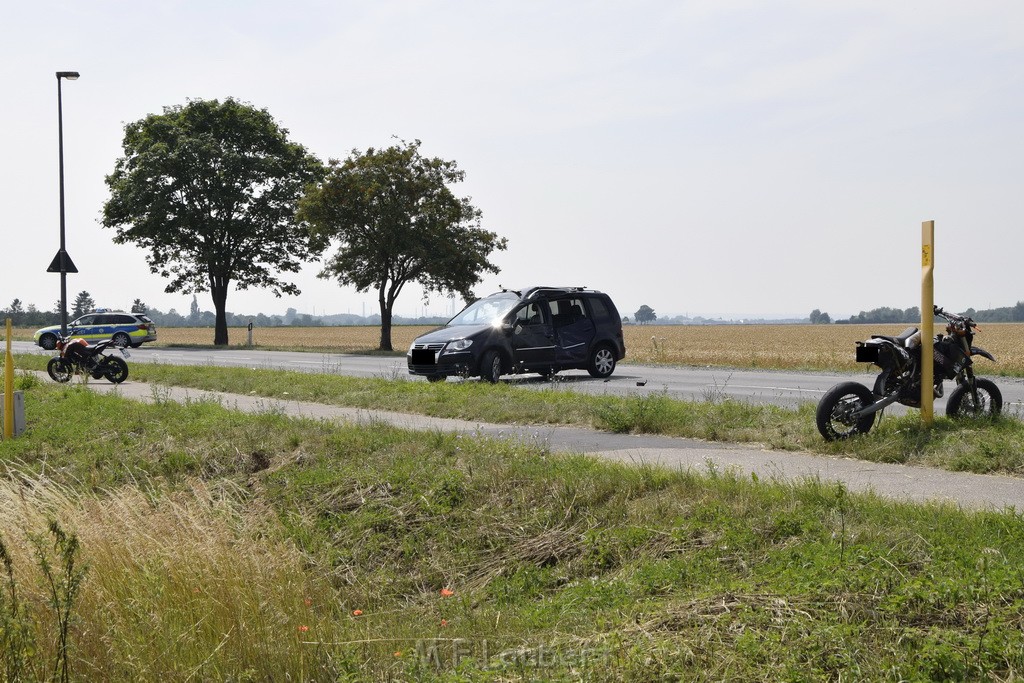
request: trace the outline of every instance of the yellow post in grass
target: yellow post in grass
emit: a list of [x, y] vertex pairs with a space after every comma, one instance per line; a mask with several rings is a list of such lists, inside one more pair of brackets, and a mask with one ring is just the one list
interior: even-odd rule
[[934, 302], [933, 276], [934, 270], [934, 221], [924, 221], [922, 225], [922, 287], [921, 310], [922, 321], [921, 326], [921, 416], [923, 425], [930, 426], [933, 422], [934, 383], [933, 348], [934, 326], [934, 316], [933, 312]]
[[14, 435], [14, 393], [13, 389], [14, 371], [13, 357], [11, 348], [12, 338], [12, 322], [10, 318], [6, 318], [6, 347], [5, 360], [4, 401], [4, 418], [3, 433], [4, 439], [11, 439]]

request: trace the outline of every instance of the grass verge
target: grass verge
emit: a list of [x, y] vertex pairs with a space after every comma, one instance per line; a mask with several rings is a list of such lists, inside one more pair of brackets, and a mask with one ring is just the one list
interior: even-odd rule
[[[740, 443], [756, 443], [772, 449], [809, 451], [879, 462], [932, 466], [957, 471], [1024, 475], [1024, 424], [1014, 414], [975, 422], [936, 417], [933, 428], [922, 428], [917, 412], [900, 417], [886, 415], [866, 437], [827, 444], [814, 427], [814, 404], [808, 403], [796, 410], [756, 404], [710, 395], [703, 401], [675, 400], [662, 393], [639, 394], [627, 397], [582, 395], [552, 384], [550, 390], [523, 390], [507, 383], [461, 382], [430, 383], [405, 381], [403, 377], [357, 378], [334, 375], [263, 369], [182, 366], [139, 363], [131, 364], [131, 380], [170, 386], [184, 386], [207, 391], [257, 395], [275, 399], [305, 401], [495, 423], [581, 426], [621, 433], [641, 433]], [[46, 358], [35, 354], [17, 357], [18, 368], [45, 369]]]
[[1024, 526], [1016, 513], [965, 513], [948, 506], [896, 504], [817, 482], [757, 482], [726, 472], [683, 472], [618, 465], [521, 444], [440, 433], [413, 433], [378, 424], [347, 426], [288, 418], [277, 411], [245, 416], [211, 401], [142, 403], [22, 378], [31, 428], [0, 447], [0, 531], [13, 566], [2, 594], [15, 587], [21, 611], [0, 610], [25, 627], [23, 680], [49, 679], [61, 621], [53, 612], [33, 544], [52, 519], [78, 538], [79, 566], [87, 568], [72, 609], [67, 643], [72, 677], [96, 680], [419, 680], [426, 681], [585, 680], [589, 681], [894, 679], [913, 680], [1010, 679], [1024, 668]]

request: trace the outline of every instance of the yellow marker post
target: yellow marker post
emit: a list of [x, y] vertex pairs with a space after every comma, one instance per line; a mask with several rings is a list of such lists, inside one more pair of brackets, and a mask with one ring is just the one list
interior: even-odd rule
[[933, 348], [934, 326], [934, 291], [933, 284], [934, 262], [934, 221], [924, 221], [922, 225], [922, 287], [921, 310], [922, 319], [921, 328], [921, 416], [923, 425], [931, 426], [933, 422], [934, 384]]
[[6, 318], [6, 338], [4, 396], [4, 417], [3, 434], [5, 440], [14, 437], [14, 393], [13, 389], [14, 383], [14, 365], [11, 345], [12, 341], [12, 319]]

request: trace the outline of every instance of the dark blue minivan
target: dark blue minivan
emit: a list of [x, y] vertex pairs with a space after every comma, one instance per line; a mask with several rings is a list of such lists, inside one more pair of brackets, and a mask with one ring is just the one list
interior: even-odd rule
[[506, 289], [471, 303], [444, 326], [419, 337], [411, 345], [407, 355], [409, 374], [425, 376], [429, 381], [439, 381], [448, 376], [477, 376], [495, 383], [502, 374], [536, 372], [548, 377], [561, 370], [585, 369], [594, 377], [607, 378], [625, 354], [621, 319], [615, 306], [607, 294], [581, 287], [531, 287], [521, 290]]

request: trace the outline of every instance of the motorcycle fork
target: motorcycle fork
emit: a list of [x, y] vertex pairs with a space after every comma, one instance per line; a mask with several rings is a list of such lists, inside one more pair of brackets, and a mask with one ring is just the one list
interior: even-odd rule
[[968, 386], [973, 402], [973, 406], [979, 406], [979, 400], [975, 377], [972, 365], [970, 347], [965, 337], [959, 337], [960, 343], [965, 354], [965, 365], [962, 371], [964, 379]]

